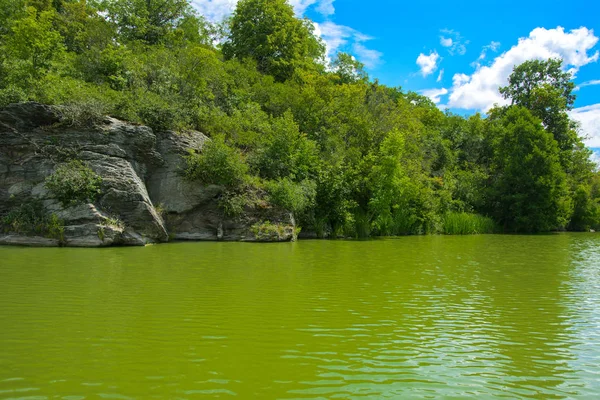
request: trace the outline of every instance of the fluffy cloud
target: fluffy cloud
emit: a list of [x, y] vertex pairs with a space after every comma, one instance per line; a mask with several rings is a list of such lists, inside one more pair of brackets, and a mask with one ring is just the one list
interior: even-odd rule
[[336, 24], [330, 21], [320, 23], [314, 23], [315, 27], [315, 33], [322, 38], [326, 45], [326, 52], [328, 59], [332, 58], [338, 51], [346, 51], [354, 53], [358, 60], [364, 64], [368, 68], [375, 68], [381, 61], [382, 53], [378, 51], [367, 48], [363, 43], [367, 41], [372, 40], [372, 38], [350, 27], [342, 25]]
[[444, 73], [444, 69], [441, 69], [436, 80], [437, 83], [438, 81], [438, 83], [442, 81]]
[[569, 114], [571, 118], [579, 122], [580, 124], [581, 133], [585, 138], [584, 142], [589, 147], [600, 148], [600, 103], [592, 105], [573, 109]]
[[440, 89], [428, 89], [420, 91], [421, 94], [425, 96], [430, 98], [435, 104], [439, 104], [441, 101], [441, 96], [445, 95], [449, 92], [446, 88], [442, 88]]
[[463, 55], [466, 53], [466, 45], [470, 42], [464, 40], [460, 33], [453, 30], [443, 29], [440, 32], [444, 33], [440, 38], [440, 44], [444, 47], [446, 47], [449, 54], [452, 55], [456, 54]]
[[447, 38], [443, 36], [440, 36], [440, 44], [444, 47], [450, 47], [453, 45], [453, 41], [452, 38]]
[[225, 17], [231, 14], [235, 8], [237, 0], [192, 0], [192, 4], [200, 14], [210, 21], [214, 22], [218, 22], [222, 21]]
[[437, 70], [438, 66], [438, 61], [441, 61], [439, 55], [435, 50], [428, 55], [421, 53], [417, 58], [416, 62], [420, 69], [421, 74], [425, 77], [431, 74]]
[[477, 66], [476, 70], [472, 75], [460, 74], [455, 75], [453, 79], [453, 85], [449, 99], [448, 106], [455, 108], [474, 109], [486, 111], [496, 103], [502, 105], [507, 103], [498, 92], [498, 88], [506, 84], [514, 66], [518, 65], [525, 61], [533, 59], [562, 58], [566, 66], [570, 66], [572, 72], [578, 71], [579, 67], [598, 60], [598, 51], [590, 55], [587, 53], [596, 45], [598, 38], [594, 36], [593, 31], [584, 27], [566, 32], [561, 26], [555, 29], [535, 28], [528, 37], [519, 39], [518, 44], [499, 56], [488, 66]]
[[[219, 22], [232, 13], [234, 10], [238, 0], [192, 0], [192, 5], [198, 10], [200, 14], [204, 16], [210, 21], [215, 22]], [[314, 7], [315, 10], [324, 16], [328, 16], [334, 14], [335, 10], [333, 4], [335, 0], [290, 0], [290, 3], [294, 8], [295, 13], [300, 16], [304, 15], [304, 14], [309, 7]]]

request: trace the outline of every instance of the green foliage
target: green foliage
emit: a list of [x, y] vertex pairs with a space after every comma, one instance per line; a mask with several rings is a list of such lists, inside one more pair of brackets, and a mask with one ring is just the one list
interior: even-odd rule
[[92, 201], [100, 194], [102, 181], [101, 177], [93, 171], [81, 161], [77, 160], [72, 160], [70, 162], [58, 165], [54, 172], [46, 178], [46, 186], [54, 197], [65, 207]]
[[56, 14], [53, 10], [39, 12], [33, 7], [27, 7], [25, 16], [21, 19], [14, 21], [11, 27], [11, 32], [3, 38], [3, 51], [6, 53], [3, 68], [10, 72], [4, 77], [5, 83], [18, 85], [22, 87], [34, 86], [44, 74], [48, 72], [53, 62], [63, 54], [64, 48], [62, 44], [60, 33], [55, 30], [53, 24]]
[[[88, 127], [100, 124], [106, 115], [150, 126], [153, 130], [199, 130], [214, 139], [186, 157], [185, 176], [194, 183], [223, 185], [218, 204], [225, 216], [240, 217], [248, 209], [276, 205], [294, 212], [296, 220], [307, 230], [330, 236], [404, 235], [444, 232], [444, 221], [456, 215], [490, 215], [505, 231], [576, 230], [596, 229], [600, 226], [600, 183], [589, 151], [577, 135], [577, 127], [567, 113], [574, 105], [574, 85], [560, 60], [530, 61], [516, 67], [502, 93], [513, 106], [468, 118], [441, 111], [428, 97], [370, 81], [361, 63], [350, 54], [338, 53], [328, 70], [324, 65], [324, 48], [309, 20], [296, 18], [288, 0], [241, 0], [232, 19], [217, 27], [195, 13], [187, 0], [0, 0], [0, 105], [29, 100], [55, 105], [62, 111], [62, 125]], [[61, 167], [62, 178], [49, 178], [49, 186], [64, 194], [65, 205], [96, 196], [99, 181], [76, 166], [67, 174]], [[75, 156], [67, 153], [58, 155], [67, 161]]]
[[104, 9], [108, 12], [109, 19], [120, 28], [120, 33], [123, 38], [127, 40], [140, 40], [150, 44], [157, 44], [167, 39], [180, 24], [186, 21], [185, 17], [190, 18], [193, 14], [191, 7], [188, 0], [103, 0]]
[[291, 211], [296, 214], [302, 213], [304, 211], [308, 208], [314, 206], [314, 201], [316, 194], [316, 185], [313, 181], [305, 180], [299, 183], [294, 182], [288, 178], [283, 178], [276, 181], [272, 181], [267, 184], [267, 190], [269, 194], [270, 202], [283, 208]]
[[291, 113], [286, 112], [283, 116], [272, 121], [272, 132], [264, 138], [262, 143], [256, 151], [250, 161], [253, 168], [257, 170], [260, 176], [269, 179], [275, 179], [289, 177], [294, 180], [299, 181], [313, 177], [319, 165], [319, 161], [316, 144], [299, 131]]
[[322, 59], [324, 52], [324, 46], [313, 33], [313, 25], [309, 21], [297, 19], [290, 4], [284, 0], [242, 0], [237, 3], [235, 12], [231, 19], [229, 39], [223, 46], [223, 53], [228, 58], [251, 58], [255, 60], [260, 71], [273, 76], [279, 81], [285, 81], [293, 76], [296, 69], [308, 66], [316, 60]]
[[251, 227], [251, 231], [257, 241], [271, 241], [274, 239], [280, 240], [284, 238], [286, 229], [286, 226], [279, 224], [274, 224], [269, 221], [264, 221], [255, 224]]
[[368, 81], [368, 76], [364, 69], [364, 65], [351, 55], [347, 53], [339, 52], [332, 64], [333, 69], [338, 77], [340, 84], [348, 84], [355, 83], [359, 81]]
[[504, 98], [511, 99], [513, 105], [517, 105], [525, 107], [535, 116], [541, 119], [544, 124], [553, 135], [561, 150], [566, 151], [571, 150], [578, 140], [574, 127], [565, 111], [572, 110], [576, 97], [573, 93], [575, 85], [572, 81], [572, 73], [562, 71], [562, 59], [549, 59], [547, 60], [533, 60], [527, 61], [515, 67], [510, 77], [508, 86], [499, 89]]
[[37, 200], [33, 200], [23, 203], [19, 206], [14, 208], [5, 215], [1, 220], [4, 233], [14, 233], [26, 235], [40, 235], [56, 239], [63, 243], [64, 239], [64, 222], [58, 218], [56, 214], [49, 214], [45, 209], [41, 201]]
[[184, 174], [187, 179], [192, 181], [197, 180], [204, 184], [208, 184], [221, 185], [230, 188], [235, 188], [241, 185], [246, 178], [248, 168], [242, 155], [239, 151], [231, 147], [226, 144], [223, 136], [216, 136], [211, 140], [204, 143], [202, 150], [200, 154], [190, 152], [186, 158], [187, 165]]
[[88, 127], [96, 125], [103, 121], [107, 112], [107, 109], [104, 103], [90, 98], [88, 101], [74, 102], [68, 103], [58, 107], [61, 112], [61, 123], [71, 126]]
[[497, 232], [497, 227], [493, 219], [476, 214], [451, 212], [445, 215], [443, 221], [444, 230], [443, 231], [445, 234], [454, 235], [488, 234]]
[[494, 110], [490, 118], [491, 133], [495, 138], [495, 153], [492, 170], [493, 183], [490, 189], [490, 214], [495, 216], [497, 221], [504, 227], [505, 231], [518, 232], [546, 231], [566, 226], [572, 210], [568, 190], [565, 172], [561, 169], [558, 145], [549, 132], [545, 131], [540, 122], [527, 109], [517, 106], [511, 106], [506, 109]]

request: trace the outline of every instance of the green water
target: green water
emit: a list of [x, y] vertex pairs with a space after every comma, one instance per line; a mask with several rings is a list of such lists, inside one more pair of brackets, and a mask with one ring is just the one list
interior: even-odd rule
[[304, 241], [281, 244], [210, 243], [179, 243], [141, 248], [83, 249], [36, 249], [0, 247], [0, 399], [193, 399], [216, 398], [269, 399], [491, 398], [597, 398], [600, 394], [600, 234], [562, 234], [542, 236], [411, 237], [370, 241]]

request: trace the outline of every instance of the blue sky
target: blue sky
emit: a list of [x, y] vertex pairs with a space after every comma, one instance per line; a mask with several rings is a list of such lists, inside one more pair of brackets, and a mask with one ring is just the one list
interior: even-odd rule
[[[290, 0], [297, 14], [307, 16], [316, 23], [316, 31], [327, 44], [329, 57], [333, 57], [337, 51], [344, 51], [352, 54], [366, 65], [370, 76], [385, 84], [419, 92], [430, 97], [443, 109], [447, 107], [456, 113], [466, 114], [489, 109], [494, 103], [503, 101], [497, 93], [497, 87], [504, 84], [513, 66], [531, 58], [561, 57], [575, 74], [575, 81], [578, 86], [576, 108], [570, 115], [581, 122], [582, 134], [591, 137], [585, 142], [591, 147], [600, 147], [600, 17], [600, 0], [574, 0], [568, 1], [544, 0], [515, 1], [511, 0], [466, 1], [456, 2], [432, 0], [426, 2], [381, 0]], [[210, 20], [218, 21], [235, 9], [236, 0], [192, 0], [197, 9]]]

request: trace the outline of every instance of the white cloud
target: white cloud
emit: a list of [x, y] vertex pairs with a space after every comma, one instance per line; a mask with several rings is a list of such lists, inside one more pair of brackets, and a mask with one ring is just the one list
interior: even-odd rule
[[420, 69], [421, 74], [425, 77], [431, 74], [437, 70], [438, 65], [438, 61], [441, 61], [439, 55], [436, 51], [432, 51], [428, 56], [422, 53], [417, 58], [416, 62]]
[[446, 88], [443, 88], [439, 89], [426, 89], [419, 92], [424, 96], [429, 97], [435, 104], [439, 104], [441, 101], [441, 96], [448, 94], [448, 90]]
[[[220, 22], [234, 11], [238, 0], [192, 0], [192, 5], [198, 10], [200, 14], [204, 16], [211, 22]], [[333, 4], [335, 0], [290, 0], [290, 4], [293, 6], [295, 13], [299, 16], [303, 16], [307, 9], [312, 7], [323, 16], [333, 15], [335, 11]]]
[[453, 45], [453, 41], [452, 38], [447, 38], [443, 36], [440, 36], [440, 44], [444, 47], [450, 47]]
[[590, 80], [592, 81], [587, 81], [577, 86], [581, 87], [597, 85], [600, 85], [600, 80]]
[[600, 148], [600, 103], [592, 105], [573, 109], [573, 110], [569, 112], [570, 117], [580, 123], [580, 128], [585, 144], [589, 147]]
[[225, 17], [229, 16], [234, 10], [238, 0], [192, 0], [192, 4], [196, 10], [208, 20], [212, 22], [218, 22], [222, 21]]
[[476, 65], [478, 65], [477, 63], [485, 59], [487, 55], [488, 51], [497, 52], [499, 47], [500, 47], [501, 42], [492, 41], [489, 45], [483, 46], [482, 50], [476, 62]]
[[354, 53], [358, 60], [364, 64], [368, 68], [375, 68], [381, 61], [382, 53], [378, 51], [367, 48], [363, 43], [373, 39], [373, 38], [347, 26], [336, 24], [330, 21], [320, 23], [314, 23], [315, 27], [315, 33], [322, 38], [326, 46], [326, 55], [329, 60], [339, 51], [350, 51]]
[[321, 0], [318, 5], [316, 9], [319, 13], [325, 16], [333, 15], [335, 13], [335, 9], [333, 5], [334, 0]]
[[360, 61], [368, 68], [374, 68], [380, 64], [383, 53], [376, 50], [366, 48], [361, 42], [357, 42], [353, 45], [352, 49], [359, 61]]
[[440, 30], [444, 35], [440, 36], [440, 44], [444, 47], [446, 47], [449, 54], [452, 55], [456, 54], [463, 55], [466, 53], [466, 45], [469, 44], [469, 41], [464, 41], [464, 38], [460, 34], [460, 33], [453, 30], [445, 29]]
[[566, 32], [561, 26], [555, 29], [535, 28], [527, 38], [520, 38], [518, 44], [499, 56], [488, 66], [477, 66], [476, 70], [472, 75], [460, 74], [455, 75], [453, 79], [454, 84], [451, 90], [448, 105], [453, 108], [474, 109], [486, 111], [496, 103], [502, 105], [507, 103], [498, 92], [498, 88], [505, 85], [513, 67], [525, 61], [533, 59], [563, 58], [565, 66], [571, 66], [571, 71], [576, 72], [582, 66], [598, 60], [598, 52], [588, 56], [589, 51], [596, 45], [598, 38], [594, 36], [593, 31], [584, 27]]
[[438, 76], [436, 80], [436, 82], [441, 82], [441, 81], [443, 78], [444, 73], [444, 69], [441, 69]]

